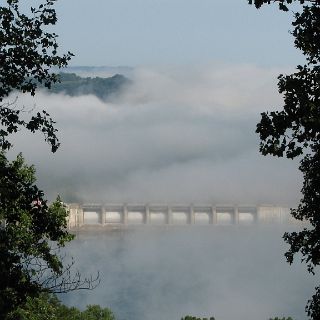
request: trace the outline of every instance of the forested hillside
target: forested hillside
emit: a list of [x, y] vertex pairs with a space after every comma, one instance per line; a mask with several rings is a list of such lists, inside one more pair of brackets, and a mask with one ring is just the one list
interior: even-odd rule
[[94, 95], [103, 100], [110, 98], [115, 95], [119, 94], [126, 86], [130, 85], [131, 82], [132, 81], [122, 75], [118, 74], [111, 77], [106, 78], [98, 77], [90, 78], [92, 77], [81, 77], [73, 73], [60, 73], [59, 76], [61, 82], [53, 84], [50, 92], [57, 93], [63, 93], [67, 95], [73, 96], [86, 95]]

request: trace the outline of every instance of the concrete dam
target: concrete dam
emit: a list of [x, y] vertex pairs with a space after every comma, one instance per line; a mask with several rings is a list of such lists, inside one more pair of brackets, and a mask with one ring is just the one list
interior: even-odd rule
[[167, 226], [190, 225], [233, 225], [268, 224], [301, 224], [302, 222], [294, 219], [290, 214], [290, 208], [270, 205], [263, 205], [259, 206], [253, 205], [211, 205], [207, 204], [197, 205], [192, 204], [186, 205], [140, 204], [99, 204], [89, 203], [83, 204], [74, 203], [66, 205], [69, 212], [68, 223], [68, 229], [78, 229], [88, 227], [113, 227], [146, 226]]

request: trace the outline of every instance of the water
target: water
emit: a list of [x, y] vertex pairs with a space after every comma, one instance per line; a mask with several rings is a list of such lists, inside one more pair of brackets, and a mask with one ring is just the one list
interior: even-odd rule
[[83, 308], [88, 304], [99, 304], [114, 311], [118, 320], [179, 320], [183, 316], [189, 314], [200, 316], [215, 316], [217, 320], [241, 319], [246, 320], [268, 319], [275, 316], [291, 316], [297, 319], [305, 319], [304, 307], [308, 298], [312, 295], [317, 279], [307, 274], [306, 268], [299, 263], [289, 266], [283, 256], [286, 246], [280, 236], [290, 227], [270, 226], [266, 227], [234, 226], [217, 227], [207, 226], [198, 227], [157, 228], [141, 228], [125, 231], [93, 232], [82, 233], [66, 249], [77, 260], [77, 266], [83, 274], [94, 274], [99, 270], [101, 277], [101, 285], [93, 291], [79, 291], [60, 296], [65, 303]]

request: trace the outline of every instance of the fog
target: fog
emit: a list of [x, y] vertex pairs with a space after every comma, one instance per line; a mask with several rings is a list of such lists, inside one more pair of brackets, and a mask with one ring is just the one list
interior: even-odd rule
[[[38, 93], [35, 98], [19, 95], [17, 104], [25, 110], [48, 110], [57, 123], [62, 146], [53, 156], [41, 137], [20, 131], [14, 138], [15, 147], [10, 155], [22, 150], [28, 162], [36, 165], [39, 184], [51, 200], [59, 193], [66, 202], [92, 202], [193, 203], [274, 204], [295, 207], [300, 197], [301, 179], [296, 161], [261, 156], [258, 152], [259, 138], [254, 132], [261, 112], [281, 107], [281, 97], [277, 94], [276, 79], [278, 74], [289, 70], [263, 68], [252, 65], [211, 65], [188, 68], [176, 67], [135, 68], [130, 74], [133, 84], [119, 95], [106, 101], [90, 96], [70, 97], [62, 94]], [[304, 305], [312, 294], [315, 281], [300, 264], [289, 267], [284, 258], [285, 247], [281, 237], [285, 229], [274, 227], [263, 228], [229, 226], [221, 227], [152, 229], [81, 236], [67, 248], [68, 253], [74, 256], [78, 266], [85, 275], [100, 271], [102, 283], [94, 292], [78, 292], [62, 297], [65, 302], [83, 307], [89, 303], [97, 303], [115, 310], [118, 320], [161, 320], [178, 319], [187, 314], [202, 316], [214, 315], [217, 320], [243, 319], [247, 320], [266, 319], [273, 316], [291, 316], [304, 320]]]
[[37, 110], [47, 109], [56, 121], [62, 146], [54, 156], [42, 139], [27, 133], [19, 134], [15, 137], [15, 150], [22, 150], [28, 162], [36, 164], [39, 184], [52, 200], [58, 193], [67, 201], [146, 202], [162, 202], [265, 203], [294, 206], [298, 201], [301, 182], [296, 163], [289, 160], [261, 156], [258, 152], [259, 140], [254, 130], [261, 112], [281, 106], [281, 98], [277, 93], [276, 78], [279, 73], [287, 70], [263, 68], [252, 65], [211, 65], [186, 69], [181, 67], [139, 68], [132, 71], [133, 85], [118, 97], [107, 101], [102, 101], [93, 96], [71, 97], [59, 94], [38, 93], [34, 99], [29, 96], [19, 96], [18, 105]]
[[117, 320], [179, 320], [187, 314], [202, 316], [215, 316], [217, 320], [229, 320], [233, 319], [246, 320], [265, 320], [277, 316], [302, 320], [306, 318], [304, 310], [307, 300], [312, 294], [316, 281], [299, 262], [290, 267], [285, 261], [283, 254], [286, 248], [281, 238], [284, 231], [293, 230], [288, 227], [218, 226], [204, 227], [151, 228], [143, 228], [121, 232], [82, 234], [68, 248], [77, 261], [77, 266], [84, 275], [100, 273], [101, 285], [93, 291], [82, 291], [59, 296], [65, 303], [83, 308], [88, 304], [98, 304], [109, 307], [115, 312]]

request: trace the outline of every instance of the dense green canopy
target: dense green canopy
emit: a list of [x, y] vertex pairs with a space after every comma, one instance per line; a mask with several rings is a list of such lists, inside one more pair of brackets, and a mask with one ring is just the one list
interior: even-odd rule
[[102, 308], [98, 305], [88, 305], [86, 309], [82, 311], [74, 307], [69, 307], [61, 303], [55, 295], [49, 294], [42, 294], [37, 298], [28, 298], [25, 304], [13, 312], [9, 315], [7, 320], [17, 320], [15, 319], [24, 320], [115, 320], [113, 313], [107, 308]]
[[[263, 4], [278, 3], [281, 10], [288, 11], [288, 6], [296, 1], [303, 5], [301, 11], [294, 13], [293, 29], [294, 43], [295, 47], [302, 51], [306, 59], [305, 63], [297, 66], [296, 71], [292, 75], [279, 75], [278, 88], [284, 99], [284, 105], [280, 111], [266, 112], [262, 113], [261, 121], [257, 126], [257, 132], [260, 136], [260, 150], [263, 155], [271, 155], [281, 157], [285, 156], [291, 159], [300, 157], [300, 169], [304, 179], [302, 191], [303, 196], [297, 209], [290, 211], [296, 219], [310, 222], [310, 227], [299, 232], [285, 233], [284, 239], [291, 246], [285, 255], [289, 263], [293, 262], [296, 253], [302, 253], [302, 261], [306, 262], [309, 273], [315, 273], [315, 268], [320, 265], [320, 1], [304, 0], [278, 0], [272, 1], [262, 0], [248, 1], [251, 5], [254, 1], [255, 7], [260, 8]], [[312, 319], [320, 319], [320, 287], [316, 287], [316, 292], [308, 303], [306, 309], [308, 316]]]
[[58, 79], [56, 74], [50, 72], [52, 67], [65, 67], [73, 54], [58, 55], [57, 34], [47, 32], [50, 25], [54, 25], [57, 20], [56, 13], [53, 7], [55, 0], [45, 0], [36, 8], [30, 8], [30, 12], [21, 11], [19, 0], [6, 0], [1, 3], [0, 10], [0, 224], [0, 319], [4, 319], [9, 312], [22, 305], [26, 300], [28, 296], [33, 297], [44, 291], [59, 292], [64, 292], [82, 287], [89, 288], [93, 285], [92, 279], [82, 279], [78, 273], [71, 275], [70, 269], [72, 263], [63, 267], [62, 259], [59, 255], [59, 248], [72, 239], [66, 228], [67, 220], [67, 211], [59, 198], [49, 207], [43, 193], [35, 184], [35, 171], [33, 167], [26, 165], [20, 154], [15, 161], [8, 161], [5, 151], [12, 148], [11, 134], [17, 132], [22, 128], [35, 132], [39, 131], [43, 133], [53, 152], [59, 147], [59, 143], [53, 121], [45, 110], [34, 114], [25, 112], [17, 108], [14, 101], [8, 100], [9, 94], [15, 91], [24, 92], [34, 95], [39, 83], [48, 88]]

